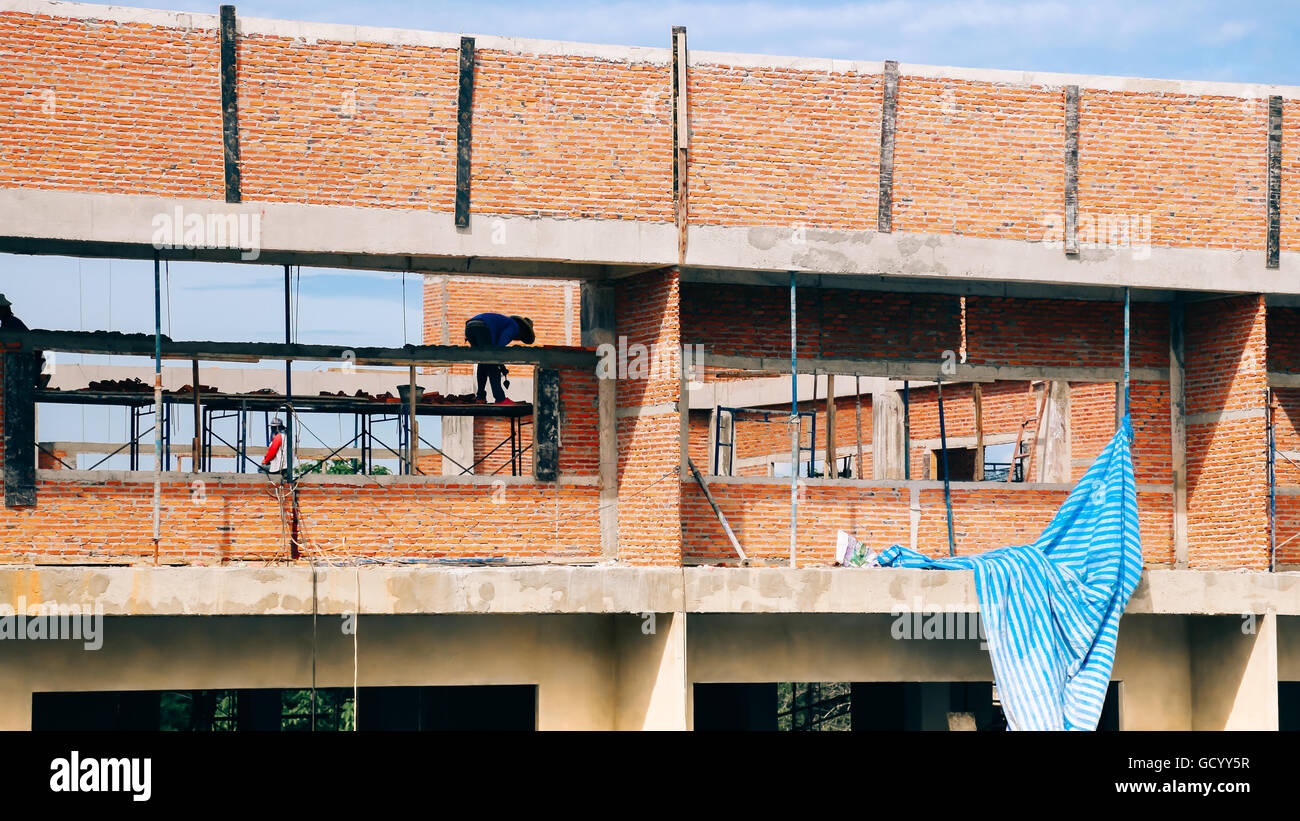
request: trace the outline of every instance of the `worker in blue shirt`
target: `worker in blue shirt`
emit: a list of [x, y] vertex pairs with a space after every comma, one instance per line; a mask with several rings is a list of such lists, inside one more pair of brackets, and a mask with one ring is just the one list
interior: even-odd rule
[[[499, 346], [505, 347], [515, 340], [529, 345], [536, 342], [532, 320], [526, 317], [505, 315], [496, 313], [481, 313], [467, 320], [465, 327], [465, 338], [472, 348]], [[490, 382], [495, 403], [504, 405], [515, 404], [505, 396], [501, 383], [507, 372], [505, 365], [482, 363], [477, 366], [477, 401], [486, 401], [486, 385]], [[507, 379], [504, 386], [510, 386]]]

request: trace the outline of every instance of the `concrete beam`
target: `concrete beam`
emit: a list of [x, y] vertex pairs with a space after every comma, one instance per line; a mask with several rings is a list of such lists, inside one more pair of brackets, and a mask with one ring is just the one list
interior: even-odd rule
[[[671, 222], [520, 217], [486, 218], [458, 231], [453, 213], [401, 208], [303, 205], [291, 202], [229, 203], [217, 200], [11, 188], [0, 190], [0, 252], [150, 259], [159, 250], [159, 222], [196, 214], [206, 220], [244, 220], [243, 236], [212, 240], [213, 248], [161, 248], [163, 258], [467, 274], [595, 279], [677, 264], [677, 231]], [[788, 226], [727, 227], [698, 225], [689, 227], [686, 266], [707, 269], [820, 274], [826, 284], [840, 277], [891, 277], [932, 286], [949, 280], [1112, 289], [1116, 288], [1300, 295], [1300, 252], [1282, 251], [1279, 269], [1265, 269], [1262, 251], [1174, 248], [1084, 250], [1067, 258], [1052, 243], [910, 232], [808, 230], [794, 243]]]
[[[956, 365], [954, 374], [945, 379], [945, 383], [1056, 380], [1075, 382], [1112, 383], [1123, 379], [1123, 367], [1077, 366], [1030, 366], [974, 365], [961, 363]], [[919, 381], [932, 380], [939, 375], [940, 360], [877, 359], [836, 359], [809, 357], [799, 359], [799, 368], [818, 372], [845, 375], [858, 375], [898, 380]], [[706, 366], [752, 371], [759, 373], [788, 373], [790, 368], [789, 357], [712, 354], [706, 352], [702, 358]], [[1168, 382], [1169, 368], [1133, 367], [1130, 371], [1132, 381]]]
[[[904, 569], [790, 568], [640, 568], [609, 566], [445, 567], [384, 566], [318, 567], [318, 613], [355, 612], [359, 577], [363, 615], [555, 613], [879, 613], [978, 610], [973, 572]], [[312, 612], [311, 569], [305, 566], [243, 565], [216, 567], [170, 567], [0, 566], [0, 603], [19, 612], [48, 600], [62, 604], [103, 605], [105, 615], [308, 615]], [[1280, 573], [1146, 569], [1125, 614], [1233, 615], [1271, 612], [1300, 616], [1300, 573]]]

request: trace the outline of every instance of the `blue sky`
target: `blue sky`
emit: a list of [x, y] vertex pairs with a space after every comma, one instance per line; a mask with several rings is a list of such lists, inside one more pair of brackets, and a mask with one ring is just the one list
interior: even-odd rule
[[[235, 0], [241, 15], [483, 34], [492, 34], [632, 45], [666, 46], [671, 25], [686, 25], [694, 49], [804, 56], [894, 60], [943, 65], [1268, 83], [1300, 84], [1300, 65], [1293, 58], [1300, 46], [1300, 16], [1295, 2], [1218, 2], [1210, 0], [1097, 0], [1090, 2], [1007, 0], [885, 0], [881, 2], [780, 2], [776, 0], [631, 2], [480, 0], [469, 2]], [[212, 13], [216, 4], [210, 0], [172, 0], [168, 8]]]

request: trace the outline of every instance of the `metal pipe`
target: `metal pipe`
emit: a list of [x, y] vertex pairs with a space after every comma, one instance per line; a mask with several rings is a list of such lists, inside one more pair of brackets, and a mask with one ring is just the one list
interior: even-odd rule
[[1276, 540], [1276, 440], [1271, 389], [1265, 388], [1268, 457], [1266, 462], [1268, 475], [1269, 495], [1269, 572], [1275, 572]]
[[[285, 359], [286, 380], [285, 399], [286, 403], [284, 444], [286, 449], [284, 477], [286, 481], [293, 477], [293, 429], [294, 423], [292, 409], [292, 360]], [[285, 327], [285, 339], [286, 345], [292, 343], [291, 332], [291, 265], [284, 265], [285, 276], [284, 280], [285, 298], [284, 305]]]
[[1124, 293], [1124, 336], [1123, 349], [1124, 415], [1128, 416], [1130, 411], [1130, 290], [1127, 286]]
[[936, 384], [938, 391], [938, 406], [942, 460], [944, 476], [944, 494], [947, 518], [949, 550], [949, 556], [955, 556], [955, 540], [953, 526], [953, 517], [950, 490], [950, 480], [948, 451], [947, 447], [941, 375], [936, 378]]
[[152, 537], [155, 549], [155, 565], [159, 556], [160, 530], [160, 503], [162, 460], [162, 432], [161, 423], [162, 401], [161, 342], [161, 268], [159, 255], [155, 252], [154, 261], [155, 354], [154, 403], [155, 420], [154, 431], [154, 476], [152, 506]]
[[789, 561], [791, 569], [796, 567], [797, 531], [797, 505], [799, 462], [799, 425], [797, 377], [797, 331], [796, 327], [797, 289], [795, 271], [790, 271], [790, 333], [792, 409], [791, 414], [792, 459], [791, 464], [791, 503], [789, 537]]

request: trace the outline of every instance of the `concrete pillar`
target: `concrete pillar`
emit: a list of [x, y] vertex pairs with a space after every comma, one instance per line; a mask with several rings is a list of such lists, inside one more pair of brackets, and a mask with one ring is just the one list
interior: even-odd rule
[[902, 397], [896, 389], [872, 393], [872, 479], [905, 479], [904, 466], [906, 443]]
[[[733, 465], [734, 449], [730, 447], [717, 448], [717, 443], [720, 435], [722, 443], [734, 442], [734, 417], [731, 413], [719, 414], [716, 404], [714, 408], [710, 413], [709, 438], [709, 459], [712, 464], [715, 451], [717, 455], [717, 465], [711, 465], [714, 475], [733, 475]], [[719, 430], [719, 417], [721, 421]]]
[[1122, 618], [1112, 679], [1119, 682], [1119, 725], [1121, 730], [1190, 730], [1192, 725], [1191, 684], [1187, 620], [1184, 616], [1166, 615], [1127, 615]]
[[[602, 554], [605, 558], [616, 558], [618, 554], [618, 501], [617, 470], [618, 454], [616, 384], [614, 378], [599, 378], [598, 383], [598, 473], [600, 492], [600, 507], [599, 511]], [[614, 288], [583, 281], [580, 294], [581, 342], [583, 347], [611, 350], [616, 344], [614, 329]]]
[[441, 449], [445, 455], [442, 461], [442, 475], [458, 475], [462, 473], [463, 468], [468, 468], [474, 463], [474, 454], [473, 417], [443, 416], [441, 420]]
[[1055, 380], [1047, 383], [1047, 399], [1043, 406], [1043, 417], [1038, 423], [1034, 459], [1035, 468], [1033, 479], [1040, 482], [1059, 483], [1068, 483], [1072, 480], [1070, 430], [1070, 387], [1068, 381]]
[[686, 664], [686, 613], [645, 613], [614, 616], [615, 674], [615, 730], [689, 730]]
[[1189, 616], [1189, 631], [1191, 662], [1192, 730], [1278, 730], [1278, 672], [1277, 617], [1272, 613], [1244, 616]]

